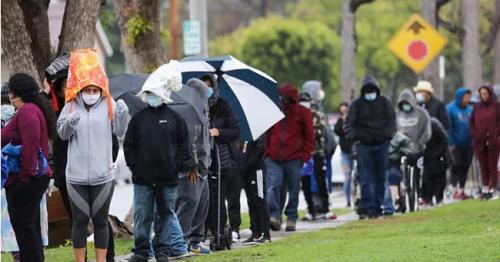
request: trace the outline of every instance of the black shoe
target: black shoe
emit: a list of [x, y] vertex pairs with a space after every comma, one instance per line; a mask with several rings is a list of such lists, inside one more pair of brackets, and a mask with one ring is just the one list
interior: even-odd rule
[[259, 238], [255, 238], [254, 241], [254, 243], [261, 244], [267, 243], [271, 243], [271, 242], [270, 238], [267, 238], [263, 235], [262, 234]]
[[164, 255], [158, 255], [160, 256], [156, 257], [156, 261], [159, 262], [167, 262], [169, 261], [168, 256]]
[[242, 242], [242, 244], [255, 244], [254, 237], [253, 233], [251, 236]]
[[272, 217], [270, 219], [270, 226], [271, 230], [276, 231], [280, 231], [281, 229], [281, 222], [278, 220]]
[[148, 262], [148, 259], [140, 255], [134, 255], [127, 260], [130, 262]]

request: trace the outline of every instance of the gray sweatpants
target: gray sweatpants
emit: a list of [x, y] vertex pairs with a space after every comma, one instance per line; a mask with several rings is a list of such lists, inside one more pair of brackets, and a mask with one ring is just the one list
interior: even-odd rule
[[208, 181], [206, 178], [198, 180], [196, 183], [190, 182], [185, 176], [179, 179], [177, 191], [176, 213], [186, 240], [192, 244], [202, 242], [204, 239], [204, 226], [206, 218], [208, 214], [209, 193], [208, 188]]

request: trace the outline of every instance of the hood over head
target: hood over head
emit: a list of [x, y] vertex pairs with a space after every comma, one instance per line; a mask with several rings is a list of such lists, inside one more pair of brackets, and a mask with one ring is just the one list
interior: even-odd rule
[[480, 96], [479, 92], [483, 89], [487, 90], [490, 96], [488, 101], [484, 102], [481, 100], [480, 99], [481, 103], [485, 103], [488, 104], [492, 102], [492, 101], [496, 101], [497, 98], [495, 93], [491, 85], [487, 84], [483, 84], [478, 90], [478, 93]]
[[154, 71], [148, 78], [143, 85], [140, 92], [137, 94], [142, 100], [146, 102], [146, 94], [149, 92], [154, 94], [158, 96], [162, 99], [165, 104], [172, 102], [171, 96], [172, 92], [176, 92], [182, 89], [182, 77], [180, 67], [180, 63], [175, 60], [171, 60], [168, 64], [164, 64]]
[[380, 95], [380, 85], [376, 79], [376, 78], [371, 75], [367, 75], [363, 80], [362, 82], [361, 89], [361, 97], [363, 97], [365, 93], [377, 92], [377, 97], [381, 96]]
[[461, 87], [457, 89], [455, 93], [455, 104], [458, 106], [460, 106], [462, 102], [463, 98], [467, 93], [471, 94], [471, 91], [468, 89], [464, 87]]
[[409, 89], [405, 89], [401, 91], [401, 92], [398, 99], [398, 109], [404, 101], [405, 102], [409, 103], [411, 105], [413, 110], [417, 107], [417, 103], [414, 94]]
[[324, 92], [322, 89], [321, 82], [316, 80], [308, 80], [310, 81], [306, 81], [303, 85], [303, 90], [304, 92], [309, 94], [311, 98], [315, 101], [321, 101], [324, 97], [324, 93], [322, 94], [320, 93]]
[[211, 87], [213, 90], [213, 95], [210, 97], [209, 98], [208, 103], [210, 107], [214, 106], [217, 102], [217, 101], [220, 97], [220, 90], [218, 81], [215, 74], [206, 74], [200, 78], [202, 82], [203, 81], [208, 80], [211, 84], [212, 85]]
[[278, 92], [279, 95], [283, 97], [289, 98], [293, 103], [297, 103], [299, 100], [299, 96], [297, 88], [291, 83], [289, 83], [279, 87]]

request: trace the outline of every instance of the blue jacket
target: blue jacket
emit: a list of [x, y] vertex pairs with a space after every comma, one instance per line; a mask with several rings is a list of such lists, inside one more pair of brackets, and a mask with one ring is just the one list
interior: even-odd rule
[[455, 91], [455, 101], [448, 104], [446, 108], [448, 115], [450, 124], [450, 128], [448, 132], [448, 141], [450, 146], [463, 147], [472, 147], [471, 138], [470, 125], [469, 125], [473, 107], [470, 105], [463, 107], [460, 105], [463, 98], [466, 93], [471, 91], [464, 87], [461, 87]]

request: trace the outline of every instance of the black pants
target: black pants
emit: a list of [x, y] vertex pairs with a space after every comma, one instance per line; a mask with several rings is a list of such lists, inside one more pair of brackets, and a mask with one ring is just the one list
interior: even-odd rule
[[241, 216], [240, 197], [243, 186], [243, 179], [239, 172], [235, 171], [227, 175], [225, 184], [224, 189], [228, 207], [229, 225], [232, 231], [239, 231], [241, 224]]
[[450, 180], [452, 187], [456, 187], [458, 183], [460, 189], [461, 188], [464, 189], [467, 178], [468, 171], [472, 161], [473, 155], [473, 151], [471, 147], [466, 148], [456, 147], [452, 152], [453, 160], [453, 164], [451, 170], [451, 176]]
[[[226, 227], [227, 221], [227, 212], [225, 200], [226, 196], [225, 195], [226, 179], [225, 175], [221, 175], [220, 188], [220, 193], [219, 190], [219, 185], [218, 183], [219, 179], [217, 173], [209, 172], [208, 176], [209, 190], [209, 210], [206, 222], [206, 229], [209, 229], [212, 234], [216, 237], [220, 236], [223, 241], [225, 238], [224, 231]], [[220, 217], [218, 216], [220, 213]]]
[[422, 187], [423, 193], [423, 197], [427, 203], [431, 204], [434, 196], [436, 199], [436, 203], [442, 202], [443, 198], [444, 191], [446, 186], [446, 172], [442, 172], [438, 173], [424, 173], [423, 183]]
[[[62, 201], [66, 211], [67, 211], [70, 220], [70, 224], [72, 228], [73, 222], [73, 216], [71, 211], [71, 207], [69, 199], [66, 184], [58, 186], [59, 193], [60, 191]], [[108, 247], [106, 257], [106, 261], [109, 262], [114, 262], [115, 253], [114, 250], [114, 243], [113, 230], [111, 224], [109, 224], [109, 232]]]
[[265, 184], [266, 169], [263, 159], [258, 165], [248, 170], [243, 170], [242, 173], [245, 183], [244, 187], [247, 198], [248, 208], [249, 206], [250, 224], [250, 228], [254, 236], [258, 237], [263, 234], [266, 238], [270, 238], [270, 227], [269, 222], [270, 216], [265, 196], [266, 189]]
[[325, 169], [326, 169], [324, 156], [319, 155], [313, 155], [314, 167], [314, 173], [318, 190], [319, 195], [321, 202], [321, 210], [316, 210], [313, 199], [313, 195], [311, 191], [311, 182], [312, 176], [303, 176], [301, 179], [302, 188], [307, 204], [307, 208], [309, 213], [313, 215], [321, 213], [329, 213], [329, 198], [327, 185], [326, 180], [326, 176]]
[[30, 182], [24, 182], [19, 179], [15, 179], [6, 189], [6, 197], [8, 205], [8, 210], [12, 226], [19, 246], [21, 262], [44, 261], [44, 256], [40, 225], [40, 202], [49, 184], [49, 178], [44, 176], [32, 178]]

